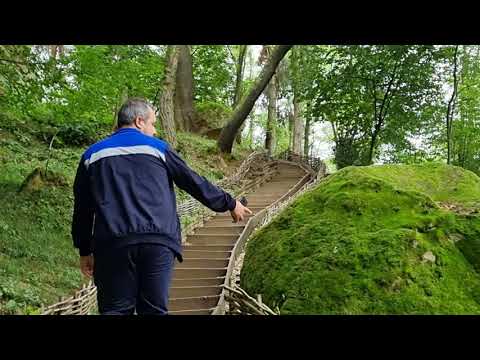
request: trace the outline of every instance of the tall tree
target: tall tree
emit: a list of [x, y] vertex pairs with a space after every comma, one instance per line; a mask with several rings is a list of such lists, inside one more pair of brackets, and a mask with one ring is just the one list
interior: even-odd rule
[[222, 129], [217, 143], [220, 150], [225, 153], [231, 153], [234, 140], [237, 133], [243, 123], [252, 109], [256, 101], [269, 82], [275, 71], [278, 65], [285, 55], [293, 45], [278, 45], [273, 51], [254, 85], [248, 94], [243, 99], [237, 107], [229, 119], [226, 126]]
[[[265, 132], [265, 148], [270, 156], [275, 152], [276, 139], [276, 135], [277, 113], [277, 77], [275, 73], [271, 78], [269, 83], [266, 89], [266, 95], [268, 104], [267, 107], [267, 120]], [[273, 50], [271, 46], [265, 45], [262, 50], [259, 62], [262, 63], [271, 55], [272, 50]]]
[[267, 87], [267, 97], [268, 103], [267, 118], [265, 138], [265, 148], [270, 156], [275, 151], [276, 135], [275, 131], [277, 119], [277, 102], [276, 79], [274, 74], [271, 79]]
[[242, 96], [242, 87], [244, 70], [245, 66], [245, 62], [248, 46], [249, 45], [239, 45], [239, 54], [237, 58], [234, 58], [236, 66], [236, 70], [235, 89], [233, 101], [233, 109], [237, 106]]
[[[302, 47], [295, 47], [290, 54], [290, 69], [293, 97], [293, 109], [294, 107], [292, 126], [292, 151], [297, 154], [302, 154], [302, 145], [304, 137], [305, 127], [304, 120], [303, 105], [300, 99], [301, 97], [301, 88], [300, 84], [302, 80], [299, 68], [302, 66], [301, 61]], [[304, 140], [308, 142], [308, 138]]]
[[193, 73], [191, 47], [188, 45], [179, 45], [178, 64], [176, 74], [176, 80], [175, 97], [174, 101], [175, 105], [175, 123], [178, 129], [184, 131], [195, 131], [195, 126], [196, 114], [194, 106], [193, 85]]
[[177, 144], [176, 137], [174, 113], [174, 95], [176, 88], [176, 76], [179, 59], [180, 47], [170, 45], [167, 49], [165, 72], [165, 77], [163, 86], [163, 90], [160, 97], [159, 106], [159, 115], [165, 135], [167, 141], [175, 148]]
[[64, 55], [65, 49], [64, 45], [49, 45], [48, 48], [49, 46], [50, 57], [56, 60], [59, 55], [60, 57]]
[[[239, 45], [239, 53], [238, 58], [232, 56], [234, 59], [236, 66], [236, 74], [235, 89], [233, 101], [233, 109], [237, 106], [243, 94], [243, 81], [245, 64], [246, 56], [248, 49], [248, 45]], [[242, 138], [242, 133], [245, 123], [241, 127], [236, 137], [236, 142], [240, 145]]]
[[302, 146], [304, 137], [305, 137], [305, 142], [308, 142], [308, 138], [304, 136], [304, 133], [307, 134], [307, 133], [304, 127], [303, 109], [302, 104], [297, 97], [294, 97], [293, 104], [294, 112], [293, 110], [292, 127], [292, 151], [296, 154], [302, 154]]
[[480, 141], [480, 46], [476, 45], [475, 46], [469, 45], [458, 49], [457, 59], [459, 72], [457, 78], [458, 83], [457, 98], [457, 105], [456, 120], [452, 122], [451, 141], [451, 163], [462, 167], [480, 174]]
[[309, 152], [310, 141], [310, 128], [311, 122], [310, 118], [307, 118], [305, 123], [304, 134], [304, 147], [303, 152], [304, 156], [308, 156]]
[[458, 79], [458, 50], [459, 46], [457, 44], [454, 48], [453, 63], [452, 78], [453, 76], [453, 86], [452, 93], [447, 106], [446, 122], [447, 144], [447, 164], [451, 164], [452, 148], [452, 131], [453, 117], [455, 109], [456, 101], [457, 97]]

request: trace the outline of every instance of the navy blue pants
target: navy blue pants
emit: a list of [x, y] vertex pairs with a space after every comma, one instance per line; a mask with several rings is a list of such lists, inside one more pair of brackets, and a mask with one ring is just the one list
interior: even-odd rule
[[175, 256], [172, 250], [162, 245], [154, 244], [137, 244], [106, 251], [98, 251], [94, 253], [94, 281], [97, 288], [97, 296], [99, 313], [103, 315], [133, 315], [135, 311], [139, 315], [167, 315], [168, 291], [173, 271]]

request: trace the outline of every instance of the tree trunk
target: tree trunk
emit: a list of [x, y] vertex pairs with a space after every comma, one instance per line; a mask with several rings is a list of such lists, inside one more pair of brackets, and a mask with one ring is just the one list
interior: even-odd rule
[[178, 129], [184, 131], [195, 131], [196, 129], [195, 124], [196, 114], [193, 101], [193, 68], [191, 50], [190, 45], [179, 45], [178, 64], [176, 72], [176, 84], [174, 105], [175, 103], [174, 115], [175, 123]]
[[248, 136], [250, 144], [250, 148], [253, 148], [253, 138], [254, 122], [254, 116], [252, 113], [250, 116], [249, 127], [249, 129]]
[[369, 150], [368, 154], [367, 163], [364, 165], [369, 165], [373, 164], [373, 157], [375, 148], [377, 143], [378, 131], [374, 130], [371, 136], [371, 138]]
[[277, 97], [276, 84], [276, 78], [274, 74], [271, 79], [269, 84], [267, 88], [268, 108], [267, 122], [266, 127], [265, 148], [270, 156], [274, 153], [276, 140], [275, 137], [275, 131], [277, 110], [276, 101]]
[[311, 122], [310, 118], [306, 118], [305, 126], [304, 141], [304, 155], [307, 156], [308, 156], [309, 152], [309, 145], [310, 128]]
[[294, 95], [294, 99], [293, 106], [294, 104], [293, 121], [293, 132], [292, 147], [292, 151], [296, 154], [302, 154], [302, 141], [304, 137], [305, 131], [304, 127], [303, 110], [302, 104], [301, 104]]
[[246, 55], [247, 51], [247, 46], [249, 45], [240, 45], [239, 56], [237, 60], [236, 67], [236, 82], [233, 103], [233, 108], [235, 108], [238, 104], [239, 103], [242, 96], [243, 73], [244, 73]]
[[253, 87], [248, 94], [244, 97], [231, 116], [225, 127], [221, 131], [217, 144], [220, 150], [225, 153], [231, 153], [234, 140], [238, 131], [252, 109], [256, 101], [267, 85], [272, 77], [279, 63], [292, 46], [293, 45], [278, 45], [272, 53]]
[[117, 129], [117, 115], [119, 110], [123, 103], [124, 104], [125, 103], [129, 96], [127, 87], [124, 87], [122, 90], [121, 94], [120, 92], [119, 100], [115, 106], [113, 110], [113, 131], [116, 131]]
[[64, 55], [64, 45], [48, 45], [49, 54], [52, 59], [57, 59], [57, 57], [60, 57]]
[[[245, 62], [248, 46], [249, 45], [241, 45], [239, 55], [237, 62], [237, 66], [236, 81], [235, 91], [233, 103], [233, 109], [237, 106], [241, 99], [243, 94], [242, 90], [243, 84], [243, 77], [245, 66]], [[241, 144], [242, 138], [242, 133], [244, 129], [245, 124], [243, 124], [240, 129], [236, 137], [237, 144]]]
[[288, 124], [289, 142], [289, 149], [293, 149], [293, 141], [294, 133], [293, 135], [294, 127], [294, 115], [292, 111], [290, 111], [288, 115]]
[[454, 67], [453, 74], [454, 86], [451, 97], [448, 103], [447, 110], [446, 122], [447, 134], [447, 164], [451, 164], [452, 140], [452, 124], [455, 102], [457, 95], [457, 91], [458, 81], [457, 77], [458, 53], [458, 45], [456, 45], [454, 55]]
[[165, 135], [167, 142], [174, 148], [177, 146], [174, 114], [174, 95], [176, 84], [176, 78], [180, 47], [169, 45], [167, 49], [167, 53], [166, 60], [167, 62], [165, 70], [165, 78], [162, 92], [159, 103], [159, 116]]

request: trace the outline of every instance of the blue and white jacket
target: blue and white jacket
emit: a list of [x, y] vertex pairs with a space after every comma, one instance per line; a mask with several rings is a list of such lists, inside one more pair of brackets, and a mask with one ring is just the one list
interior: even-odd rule
[[109, 137], [91, 146], [83, 155], [79, 164], [74, 184], [74, 208], [72, 226], [72, 235], [74, 246], [78, 248], [81, 256], [88, 255], [95, 251], [141, 243], [157, 243], [168, 246], [174, 251], [178, 259], [182, 262], [182, 253], [180, 223], [176, 209], [176, 200], [173, 183], [190, 194], [204, 205], [217, 212], [223, 212], [235, 209], [236, 201], [233, 197], [194, 172], [185, 163], [171, 148], [167, 143], [157, 138], [148, 136], [133, 128], [122, 128]]

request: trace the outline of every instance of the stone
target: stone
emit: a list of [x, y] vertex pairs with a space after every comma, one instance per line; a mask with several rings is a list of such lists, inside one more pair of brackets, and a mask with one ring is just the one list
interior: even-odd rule
[[464, 239], [463, 235], [456, 233], [449, 235], [449, 239], [453, 241], [455, 243]]
[[425, 261], [435, 262], [436, 258], [434, 254], [430, 251], [427, 251], [427, 252], [423, 254], [422, 259]]

